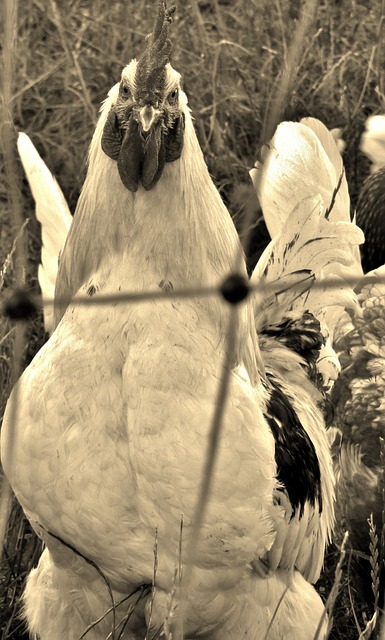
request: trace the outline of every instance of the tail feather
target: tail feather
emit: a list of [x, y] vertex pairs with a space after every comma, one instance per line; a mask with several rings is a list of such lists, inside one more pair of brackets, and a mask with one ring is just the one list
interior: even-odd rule
[[[293, 310], [306, 309], [318, 317], [324, 313], [326, 299], [328, 306], [340, 305], [355, 308], [357, 304], [355, 295], [351, 287], [346, 287], [342, 276], [337, 274], [332, 276], [325, 272], [329, 265], [343, 265], [348, 267], [354, 263], [351, 247], [361, 242], [363, 235], [359, 228], [352, 224], [343, 221], [332, 222], [324, 217], [323, 201], [319, 196], [307, 198], [300, 202], [288, 216], [280, 234], [274, 238], [263, 257], [262, 264], [258, 264], [251, 278], [253, 284], [287, 283], [287, 288], [282, 287], [280, 302], [283, 311], [292, 312]], [[265, 295], [258, 303], [256, 318], [277, 300]], [[298, 295], [295, 273], [298, 277], [298, 282], [301, 286], [307, 282]], [[333, 288], [329, 287], [332, 278]], [[313, 288], [314, 281], [319, 285]], [[307, 272], [308, 278], [303, 277]]]
[[[253, 275], [254, 280], [274, 281], [292, 272], [307, 269], [313, 273], [318, 285], [312, 288], [309, 281], [309, 292], [304, 293], [300, 301], [296, 295], [292, 307], [311, 302], [314, 307], [307, 309], [312, 312], [324, 309], [326, 299], [329, 306], [355, 304], [351, 284], [352, 276], [358, 282], [363, 275], [359, 257], [359, 245], [364, 239], [362, 232], [350, 219], [350, 200], [342, 160], [333, 136], [321, 122], [313, 118], [305, 118], [300, 123], [284, 122], [279, 125], [270, 144], [262, 150], [262, 159], [250, 172], [262, 207], [267, 226], [273, 240], [262, 255]], [[322, 282], [332, 279], [333, 287], [328, 290], [328, 298]], [[288, 312], [292, 308], [288, 294]], [[347, 276], [350, 284], [344, 283]]]
[[[307, 197], [321, 196], [325, 209], [325, 215], [331, 222], [344, 221], [351, 224], [349, 192], [341, 156], [333, 136], [323, 123], [314, 118], [304, 118], [300, 123], [284, 122], [279, 125], [271, 142], [262, 149], [261, 158], [250, 172], [264, 215], [267, 227], [272, 238], [280, 233], [290, 212]], [[354, 272], [357, 276], [357, 281], [362, 275], [362, 271], [358, 246], [352, 246], [352, 254], [354, 258]]]
[[356, 312], [359, 306], [352, 286], [362, 278], [362, 269], [359, 257], [359, 246], [364, 240], [363, 233], [350, 218], [350, 201], [342, 160], [333, 136], [321, 122], [312, 118], [307, 118], [299, 123], [284, 122], [280, 124], [270, 144], [262, 150], [262, 158], [250, 172], [261, 204], [267, 227], [273, 239], [264, 252], [252, 276], [253, 284], [269, 284], [274, 290], [279, 290], [279, 284], [294, 282], [297, 275], [299, 286], [282, 287], [277, 305], [277, 296], [266, 295], [257, 300], [255, 309], [258, 329], [263, 330], [271, 321], [276, 322], [278, 312], [283, 318], [301, 310], [311, 312], [320, 322], [326, 345], [321, 355], [323, 370], [330, 372], [326, 377], [332, 379], [336, 377], [338, 371], [337, 360], [331, 346], [334, 328], [339, 316], [344, 308], [353, 308]]
[[47, 304], [47, 300], [53, 301], [58, 267], [58, 258], [66, 238], [72, 221], [72, 217], [63, 194], [57, 182], [40, 156], [27, 134], [20, 132], [17, 141], [18, 150], [36, 205], [36, 217], [42, 228], [42, 239], [41, 262], [38, 273], [39, 283], [42, 291], [45, 327], [48, 332], [52, 332], [53, 320], [53, 309], [52, 304]]
[[[334, 221], [339, 220], [344, 220], [350, 223], [350, 200], [348, 187], [342, 158], [335, 137], [319, 119], [309, 117], [301, 119], [300, 124], [304, 125], [313, 131], [322, 147], [326, 155], [324, 158], [325, 163], [328, 167], [328, 160], [331, 164], [333, 169], [328, 171], [328, 175], [331, 175], [331, 182], [327, 185], [326, 180], [323, 181], [330, 191], [325, 202], [326, 205], [330, 204], [331, 198], [336, 188], [337, 183], [339, 183], [338, 189], [335, 195], [335, 203], [331, 209], [330, 214], [330, 220]], [[319, 176], [311, 170], [312, 176], [317, 177]]]
[[333, 136], [322, 123], [312, 118], [307, 118], [299, 123], [284, 122], [279, 125], [271, 142], [262, 149], [261, 158], [250, 172], [264, 215], [271, 238], [279, 233], [289, 213], [305, 198], [320, 194], [324, 202], [326, 208], [331, 204], [334, 191], [342, 175], [341, 184], [333, 207], [332, 220], [343, 220], [350, 221], [350, 206], [346, 179], [343, 173], [343, 164]]

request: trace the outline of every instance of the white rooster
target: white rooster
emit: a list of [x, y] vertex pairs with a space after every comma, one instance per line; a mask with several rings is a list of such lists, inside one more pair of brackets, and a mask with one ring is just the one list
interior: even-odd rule
[[[311, 379], [320, 380], [314, 366], [324, 338], [309, 305], [312, 283], [330, 263], [351, 264], [351, 246], [361, 241], [360, 233], [348, 220], [332, 222], [324, 218], [330, 197], [314, 187], [283, 220], [253, 279], [260, 286], [270, 283], [272, 293], [241, 305], [237, 314], [237, 337], [213, 479], [197, 547], [189, 553], [194, 516], [227, 343], [226, 336], [231, 310], [220, 296], [163, 297], [131, 304], [115, 297], [122, 292], [166, 292], [183, 287], [217, 286], [229, 273], [241, 251], [236, 231], [205, 166], [179, 76], [169, 63], [171, 45], [167, 35], [173, 11], [161, 0], [153, 33], [147, 39], [145, 52], [123, 70], [121, 80], [108, 94], [92, 141], [87, 176], [61, 258], [56, 288], [56, 330], [22, 376], [11, 397], [2, 432], [2, 460], [5, 471], [30, 522], [46, 546], [37, 568], [30, 573], [25, 594], [25, 611], [31, 633], [42, 640], [76, 640], [81, 637], [139, 639], [166, 636], [176, 638], [311, 640], [319, 627], [320, 638], [326, 634], [323, 603], [310, 583], [318, 578], [333, 519], [333, 475], [322, 410], [323, 396]], [[263, 336], [261, 354], [253, 315]], [[322, 147], [314, 133], [311, 141], [317, 154]], [[246, 277], [244, 259], [238, 270]], [[99, 305], [85, 306], [84, 297]], [[12, 403], [18, 403], [14, 421]]]

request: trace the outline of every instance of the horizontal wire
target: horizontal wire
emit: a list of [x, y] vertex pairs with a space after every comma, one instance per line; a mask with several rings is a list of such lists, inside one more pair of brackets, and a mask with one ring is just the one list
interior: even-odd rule
[[[41, 295], [31, 293], [25, 290], [28, 299], [38, 307], [55, 305], [59, 307], [64, 306], [91, 306], [95, 305], [100, 306], [126, 302], [130, 303], [160, 300], [214, 296], [218, 295], [222, 296], [221, 287], [224, 281], [218, 285], [175, 289], [166, 291], [146, 291], [134, 292], [130, 291], [111, 294], [103, 294], [91, 296], [87, 295], [76, 295], [72, 298], [63, 298], [59, 299], [47, 298], [42, 299]], [[358, 284], [363, 286], [376, 283], [380, 284], [385, 283], [385, 274], [381, 276], [367, 274], [358, 281], [357, 277], [346, 277], [342, 279], [328, 278], [313, 281], [308, 290], [320, 288], [325, 289], [342, 289], [349, 286], [354, 287]], [[278, 295], [290, 289], [294, 290], [303, 288], [304, 280], [314, 278], [311, 272], [302, 279], [289, 287], [283, 281], [281, 289], [278, 280], [268, 283], [259, 282], [255, 284], [248, 282], [250, 295], [271, 293]], [[8, 296], [4, 296], [0, 309], [3, 313], [10, 296], [8, 289]]]
[[83, 295], [76, 296], [72, 299], [64, 298], [52, 299], [44, 298], [44, 304], [54, 304], [58, 306], [65, 305], [70, 303], [79, 306], [91, 304], [107, 304], [123, 302], [138, 302], [155, 300], [160, 299], [168, 299], [209, 296], [219, 294], [220, 290], [218, 286], [206, 286], [204, 287], [197, 287], [176, 289], [164, 291], [162, 290], [156, 291], [146, 291], [134, 292], [130, 291], [111, 294], [102, 294], [93, 296]]

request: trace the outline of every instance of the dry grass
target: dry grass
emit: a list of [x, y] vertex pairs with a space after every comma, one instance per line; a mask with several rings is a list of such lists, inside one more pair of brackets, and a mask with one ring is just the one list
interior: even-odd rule
[[[190, 0], [181, 3], [172, 29], [174, 67], [183, 72], [184, 88], [189, 96], [200, 141], [211, 172], [238, 225], [245, 210], [257, 215], [257, 205], [248, 183], [248, 171], [268, 133], [272, 110], [287, 119], [298, 119], [306, 114], [318, 117], [330, 127], [342, 127], [347, 145], [344, 158], [353, 204], [368, 170], [368, 163], [358, 151], [358, 142], [367, 114], [385, 111], [384, 53], [377, 44], [384, 35], [379, 33], [381, 10], [379, 0], [321, 0], [297, 56], [294, 75], [290, 76], [282, 107], [277, 102], [277, 90], [281, 84], [281, 74], [287, 72], [287, 58], [293, 31], [299, 17], [302, 3], [297, 0]], [[20, 5], [12, 57], [13, 69], [9, 78], [10, 103], [16, 128], [27, 132], [58, 179], [73, 212], [85, 174], [84, 160], [97, 116], [98, 108], [107, 91], [119, 78], [122, 66], [141, 51], [143, 39], [152, 22], [154, 3], [147, 0], [110, 1], [106, 0], [33, 0]], [[21, 278], [14, 260], [7, 261], [20, 226], [10, 196], [22, 187], [21, 218], [31, 217], [26, 236], [25, 268], [22, 274], [28, 288], [36, 290], [40, 246], [38, 225], [33, 216], [33, 205], [19, 167], [13, 171], [15, 184], [11, 190], [2, 156], [0, 168], [0, 277], [3, 292]], [[36, 559], [36, 543], [17, 506], [13, 505], [9, 526], [5, 560], [0, 577], [0, 627], [3, 638], [21, 638], [16, 605], [25, 574]], [[336, 606], [331, 637], [337, 640], [359, 638], [353, 608], [363, 627], [369, 614], [363, 606], [351, 605], [352, 580], [345, 572]], [[0, 315], [0, 420], [10, 391], [15, 331], [9, 320]], [[45, 340], [41, 314], [28, 324], [21, 364], [25, 367]], [[333, 548], [327, 557], [325, 575], [319, 589], [326, 597], [333, 583], [337, 551]], [[259, 240], [256, 232], [250, 251], [250, 264], [254, 263]], [[3, 131], [8, 118], [3, 105], [0, 122]], [[0, 74], [3, 79], [2, 96], [6, 97], [4, 66]]]

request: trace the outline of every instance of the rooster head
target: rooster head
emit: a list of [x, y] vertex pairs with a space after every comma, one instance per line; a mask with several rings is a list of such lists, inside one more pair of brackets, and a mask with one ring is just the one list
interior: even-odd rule
[[134, 192], [138, 189], [139, 180], [146, 191], [152, 189], [161, 177], [165, 163], [177, 160], [183, 151], [184, 118], [180, 93], [180, 76], [170, 65], [171, 42], [168, 37], [168, 33], [175, 7], [167, 8], [167, 0], [159, 0], [158, 13], [152, 33], [146, 37], [146, 47], [139, 59], [135, 59], [123, 70], [120, 83], [116, 88], [116, 97], [109, 112], [104, 126], [101, 143], [104, 153], [117, 162], [120, 177], [124, 185], [129, 191]]

